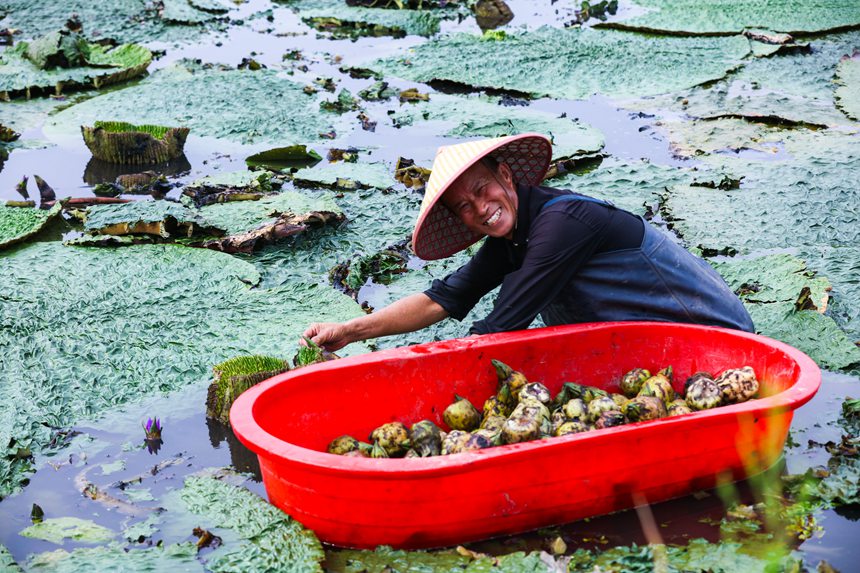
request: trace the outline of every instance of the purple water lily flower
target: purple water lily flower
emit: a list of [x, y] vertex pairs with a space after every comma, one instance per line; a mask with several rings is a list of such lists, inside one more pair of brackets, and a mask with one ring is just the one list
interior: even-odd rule
[[149, 418], [144, 426], [143, 425], [145, 431], [147, 440], [160, 440], [162, 433], [162, 426], [158, 418]]

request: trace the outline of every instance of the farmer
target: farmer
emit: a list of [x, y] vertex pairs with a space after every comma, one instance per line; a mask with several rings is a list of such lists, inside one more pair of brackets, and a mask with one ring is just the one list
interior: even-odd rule
[[427, 291], [405, 297], [376, 312], [342, 323], [312, 323], [304, 334], [329, 351], [335, 351], [355, 341], [418, 330], [450, 316], [461, 321], [482, 297], [501, 284], [493, 311], [471, 326], [471, 335], [525, 329], [539, 313], [547, 325], [626, 320], [645, 320], [692, 323], [753, 331], [753, 322], [738, 298], [712, 268], [635, 215], [615, 207], [611, 203], [563, 190], [540, 186], [551, 160], [550, 140], [539, 134], [525, 134], [442, 147], [437, 152], [412, 238], [413, 251], [424, 260], [448, 257], [486, 236], [486, 241], [466, 264], [443, 279], [434, 281]]

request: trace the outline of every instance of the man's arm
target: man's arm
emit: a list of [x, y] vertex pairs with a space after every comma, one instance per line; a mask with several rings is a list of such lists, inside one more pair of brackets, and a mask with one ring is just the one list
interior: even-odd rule
[[336, 351], [352, 342], [373, 338], [415, 331], [433, 324], [447, 317], [448, 313], [437, 303], [432, 300], [424, 293], [418, 293], [406, 297], [370, 314], [353, 319], [343, 323], [312, 323], [303, 334], [328, 351]]

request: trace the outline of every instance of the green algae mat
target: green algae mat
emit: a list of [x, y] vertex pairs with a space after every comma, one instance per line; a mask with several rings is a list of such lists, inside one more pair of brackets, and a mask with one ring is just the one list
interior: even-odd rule
[[761, 29], [779, 32], [796, 33], [820, 32], [860, 27], [860, 5], [853, 0], [820, 0], [814, 1], [790, 0], [632, 0], [635, 8], [644, 9], [644, 14], [610, 23], [597, 25], [652, 32], [697, 35], [734, 34], [749, 29]]
[[[570, 99], [583, 99], [597, 93], [613, 98], [640, 97], [667, 93], [722, 78], [730, 70], [738, 66], [750, 52], [749, 40], [741, 36], [717, 38], [662, 38], [658, 50], [649, 38], [637, 34], [604, 30], [542, 28], [533, 32], [510, 34], [499, 40], [489, 40], [477, 35], [459, 34], [441, 38], [416, 46], [405, 56], [377, 60], [367, 66], [378, 72], [419, 82], [445, 80], [478, 88], [497, 88], [531, 95]], [[605, 73], [607, 69], [615, 70], [612, 74]]]
[[0, 367], [0, 377], [10, 382], [0, 386], [0, 495], [6, 496], [21, 483], [30, 458], [15, 453], [24, 450], [40, 451], [52, 440], [53, 429], [67, 426], [84, 416], [93, 416], [146, 393], [167, 391], [210, 379], [212, 366], [238, 354], [291, 355], [304, 326], [317, 319], [344, 320], [363, 314], [353, 300], [325, 286], [295, 282], [273, 289], [253, 289], [261, 278], [253, 265], [222, 253], [176, 246], [131, 246], [114, 250], [64, 247], [58, 243], [40, 243], [4, 251], [0, 291], [4, 303], [0, 308], [0, 344], [8, 350]]
[[192, 135], [217, 137], [241, 143], [315, 143], [321, 139], [321, 134], [332, 130], [331, 115], [320, 112], [318, 97], [303, 93], [303, 85], [283, 77], [274, 70], [224, 70], [179, 64], [162, 70], [135, 86], [102, 95], [66, 109], [51, 117], [44, 128], [46, 135], [60, 137], [78, 133], [81, 125], [92, 125], [98, 120], [126, 121], [131, 123], [190, 127]]

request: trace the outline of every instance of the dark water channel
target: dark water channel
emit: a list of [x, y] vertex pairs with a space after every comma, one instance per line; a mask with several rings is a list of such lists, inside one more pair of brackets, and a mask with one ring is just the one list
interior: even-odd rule
[[[245, 476], [244, 486], [265, 497], [255, 455], [241, 445], [228, 427], [204, 418], [205, 388], [201, 386], [132, 404], [92, 424], [82, 424], [74, 428], [70, 445], [55, 455], [38, 459], [39, 468], [23, 491], [0, 502], [0, 541], [20, 563], [30, 554], [57, 549], [53, 543], [22, 537], [18, 533], [31, 524], [30, 515], [33, 504], [39, 504], [47, 517], [76, 517], [93, 521], [118, 532], [161, 507], [171, 491], [181, 488], [184, 477], [209, 468], [231, 466]], [[810, 441], [821, 443], [841, 437], [836, 421], [845, 396], [860, 396], [860, 379], [824, 371], [824, 381], [818, 394], [795, 414], [788, 448], [773, 473], [798, 473], [826, 463], [828, 455], [822, 448], [809, 445]], [[578, 548], [605, 549], [619, 545], [648, 544], [638, 512], [630, 510], [519, 535], [468, 544], [470, 550], [497, 555], [523, 550], [546, 550], [549, 541], [561, 536], [571, 553]], [[719, 492], [708, 491], [650, 506], [663, 543], [684, 545], [697, 537], [717, 543], [720, 539], [719, 523], [727, 511]], [[855, 571], [860, 554], [856, 542], [860, 512], [850, 508], [820, 512], [815, 516], [824, 533], [796, 545], [811, 568], [824, 558], [841, 572]], [[112, 499], [125, 499], [124, 490], [146, 490], [153, 499], [131, 503], [133, 511], [82, 495], [83, 483], [92, 483]], [[164, 424], [163, 445], [153, 454], [144, 446], [142, 420], [157, 414]], [[196, 540], [190, 531], [169, 523], [138, 547], [145, 547], [160, 541], [167, 543]], [[755, 485], [742, 481], [731, 488], [739, 503], [751, 504], [760, 501]], [[86, 545], [68, 540], [61, 546], [67, 550]]]

